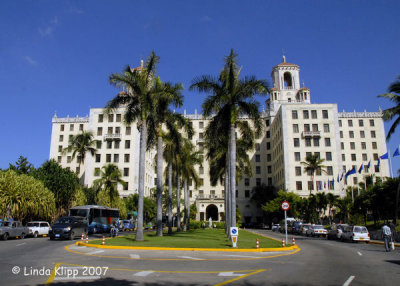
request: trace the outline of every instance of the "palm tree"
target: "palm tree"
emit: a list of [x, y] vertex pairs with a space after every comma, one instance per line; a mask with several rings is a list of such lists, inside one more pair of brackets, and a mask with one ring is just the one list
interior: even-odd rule
[[[83, 132], [73, 136], [69, 139], [69, 143], [68, 147], [64, 148], [63, 153], [64, 154], [69, 153], [67, 152], [72, 152], [72, 158], [73, 160], [77, 154], [79, 159], [78, 161], [79, 167], [79, 170], [82, 163], [83, 165], [86, 157], [86, 153], [89, 152], [93, 156], [96, 152], [97, 151], [95, 146], [98, 140], [93, 139], [94, 136], [92, 132], [88, 131], [81, 131]], [[84, 177], [83, 175], [82, 178]], [[83, 183], [83, 178], [82, 181]]]
[[137, 231], [136, 236], [136, 241], [143, 241], [143, 206], [145, 175], [145, 158], [147, 146], [147, 126], [149, 117], [154, 109], [154, 101], [159, 93], [158, 87], [155, 75], [156, 73], [156, 68], [159, 58], [153, 51], [146, 62], [144, 67], [137, 68], [133, 69], [128, 65], [122, 73], [114, 73], [108, 78], [111, 84], [122, 89], [127, 89], [127, 91], [122, 91], [114, 98], [106, 104], [107, 112], [112, 110], [121, 106], [125, 107], [124, 120], [125, 124], [129, 125], [136, 122], [140, 133], [139, 168], [138, 193], [139, 196], [138, 203]]
[[328, 208], [329, 224], [333, 223], [332, 222], [332, 208], [336, 203], [339, 197], [338, 195], [334, 195], [333, 193], [328, 193], [326, 196], [327, 201], [329, 210]]
[[192, 83], [190, 89], [196, 89], [201, 92], [210, 93], [203, 104], [203, 116], [208, 118], [211, 114], [216, 113], [217, 118], [229, 118], [229, 161], [229, 191], [231, 210], [230, 208], [231, 216], [230, 227], [236, 226], [236, 200], [235, 196], [236, 174], [236, 137], [235, 133], [237, 123], [242, 116], [246, 115], [253, 121], [254, 129], [261, 133], [262, 122], [260, 118], [259, 105], [254, 98], [256, 94], [266, 94], [269, 90], [267, 82], [263, 80], [258, 80], [253, 76], [242, 79], [239, 78], [241, 69], [237, 64], [237, 56], [232, 49], [229, 55], [225, 59], [225, 66], [218, 78], [206, 75], [195, 79]]
[[[396, 117], [396, 118], [388, 132], [386, 139], [389, 141], [396, 128], [400, 123], [400, 76], [398, 76], [397, 80], [390, 85], [388, 89], [389, 93], [378, 95], [378, 97], [383, 97], [388, 99], [394, 102], [395, 106], [387, 109], [383, 111], [383, 117], [384, 121], [389, 121]], [[399, 197], [400, 189], [400, 182], [397, 188], [395, 203], [394, 222], [395, 226], [397, 222], [398, 212]], [[400, 180], [400, 174], [399, 177]]]
[[316, 154], [311, 154], [306, 157], [306, 160], [301, 162], [305, 167], [304, 168], [305, 171], [310, 174], [312, 182], [312, 187], [310, 190], [310, 195], [314, 187], [314, 173], [323, 171], [322, 172], [326, 173], [327, 172], [323, 169], [327, 167], [321, 164], [326, 160], [324, 159], [320, 159], [318, 155]]
[[119, 183], [123, 185], [127, 184], [121, 179], [122, 175], [121, 172], [116, 165], [112, 164], [108, 164], [104, 166], [103, 166], [101, 171], [100, 178], [94, 181], [93, 184], [98, 187], [103, 189], [103, 194], [101, 199], [98, 205], [102, 205], [105, 193], [108, 192], [108, 193], [111, 205], [112, 204], [115, 198], [119, 197], [119, 195], [117, 187], [118, 183]]
[[156, 226], [157, 232], [157, 236], [162, 236], [162, 200], [163, 180], [162, 176], [163, 172], [163, 143], [162, 139], [165, 132], [164, 127], [172, 134], [179, 134], [178, 124], [180, 126], [187, 124], [183, 116], [177, 113], [172, 112], [169, 108], [171, 104], [176, 107], [182, 106], [183, 100], [181, 92], [182, 88], [183, 88], [181, 84], [172, 85], [169, 83], [163, 83], [156, 77], [156, 89], [158, 92], [155, 96], [154, 104], [153, 107], [154, 109], [149, 116], [148, 123], [149, 134], [148, 139], [148, 148], [153, 145], [157, 145], [157, 191], [156, 195], [157, 211], [157, 221]]

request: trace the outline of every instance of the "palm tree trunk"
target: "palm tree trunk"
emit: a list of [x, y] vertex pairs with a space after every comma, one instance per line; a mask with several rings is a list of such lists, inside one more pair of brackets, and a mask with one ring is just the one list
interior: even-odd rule
[[230, 197], [229, 178], [229, 174], [228, 163], [226, 168], [225, 175], [225, 221], [226, 235], [229, 236], [230, 230], [230, 219], [231, 215], [230, 210]]
[[172, 234], [172, 163], [170, 163], [168, 167], [168, 234]]
[[184, 182], [184, 229], [182, 230], [186, 231], [188, 230], [189, 214], [189, 201], [188, 194], [187, 179], [185, 179]]
[[177, 191], [176, 189], [177, 195], [177, 232], [180, 232], [181, 230], [181, 223], [180, 206], [180, 180], [179, 171], [177, 174]]
[[147, 127], [146, 122], [144, 119], [140, 127], [140, 143], [139, 166], [139, 171], [138, 194], [138, 209], [137, 224], [136, 241], [143, 241], [143, 202], [144, 194], [145, 172], [145, 158], [147, 138]]
[[231, 206], [230, 212], [231, 214], [231, 221], [230, 226], [232, 227], [236, 227], [236, 143], [235, 130], [235, 126], [232, 124], [230, 128], [229, 149], [229, 160], [230, 178], [229, 182], [231, 191], [230, 190], [231, 200], [230, 206]]
[[157, 142], [157, 191], [156, 196], [157, 212], [156, 231], [156, 235], [158, 236], [162, 236], [163, 234], [162, 221], [162, 186], [163, 178], [162, 174], [163, 170], [163, 162], [162, 137], [158, 135]]
[[398, 207], [399, 201], [400, 185], [400, 175], [399, 177], [399, 181], [397, 190], [396, 194], [395, 207], [395, 211], [394, 222], [393, 222], [395, 226], [396, 226], [398, 215]]

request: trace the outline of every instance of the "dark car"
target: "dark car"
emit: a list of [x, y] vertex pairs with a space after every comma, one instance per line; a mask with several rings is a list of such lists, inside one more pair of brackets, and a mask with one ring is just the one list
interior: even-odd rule
[[72, 240], [77, 237], [81, 237], [82, 234], [88, 234], [88, 223], [85, 219], [81, 217], [70, 216], [68, 217], [62, 217], [57, 220], [52, 226], [49, 231], [49, 236], [51, 240], [56, 239], [70, 239]]

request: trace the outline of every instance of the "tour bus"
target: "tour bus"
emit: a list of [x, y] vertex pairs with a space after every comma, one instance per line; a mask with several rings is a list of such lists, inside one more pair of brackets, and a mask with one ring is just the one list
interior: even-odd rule
[[86, 205], [84, 206], [76, 206], [71, 208], [69, 212], [69, 216], [78, 216], [86, 218], [88, 222], [88, 232], [91, 233], [110, 232], [111, 226], [113, 222], [118, 226], [119, 221], [119, 209], [115, 208], [111, 208], [97, 205]]

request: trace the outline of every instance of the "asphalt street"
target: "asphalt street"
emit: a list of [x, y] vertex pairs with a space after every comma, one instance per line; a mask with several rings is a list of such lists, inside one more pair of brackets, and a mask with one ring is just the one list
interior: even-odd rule
[[[196, 285], [355, 285], [398, 285], [400, 281], [400, 250], [386, 253], [383, 246], [363, 243], [345, 243], [317, 238], [309, 238], [295, 236], [300, 249], [288, 252], [216, 252], [194, 251], [165, 251], [102, 249], [76, 246], [70, 241], [51, 241], [47, 238], [14, 239], [0, 242], [0, 285], [42, 285], [46, 283], [53, 285]], [[283, 238], [282, 234], [262, 230], [253, 230], [262, 234], [279, 239]]]

